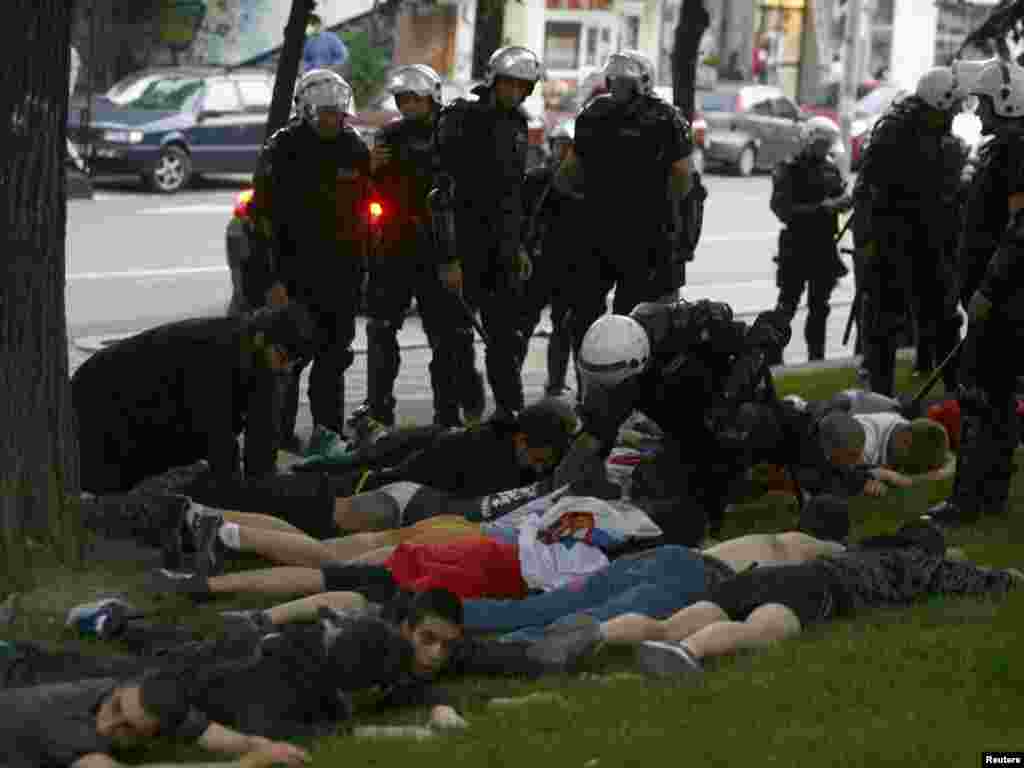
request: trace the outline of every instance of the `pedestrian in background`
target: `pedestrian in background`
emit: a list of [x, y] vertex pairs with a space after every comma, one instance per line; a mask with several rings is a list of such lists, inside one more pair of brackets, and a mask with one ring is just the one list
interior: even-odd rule
[[316, 14], [310, 14], [307, 30], [307, 38], [304, 45], [302, 60], [302, 69], [303, 73], [320, 68], [329, 69], [341, 74], [340, 70], [347, 63], [349, 56], [347, 48], [338, 35], [332, 31], [322, 29], [322, 18]]

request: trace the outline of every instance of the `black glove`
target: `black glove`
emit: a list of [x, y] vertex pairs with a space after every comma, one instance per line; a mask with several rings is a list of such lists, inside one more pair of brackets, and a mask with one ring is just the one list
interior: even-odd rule
[[585, 478], [594, 476], [594, 462], [600, 463], [603, 472], [604, 466], [600, 456], [600, 443], [596, 437], [584, 432], [579, 435], [573, 443], [568, 453], [562, 460], [554, 472], [554, 488], [560, 488], [567, 484], [576, 484], [584, 482]]

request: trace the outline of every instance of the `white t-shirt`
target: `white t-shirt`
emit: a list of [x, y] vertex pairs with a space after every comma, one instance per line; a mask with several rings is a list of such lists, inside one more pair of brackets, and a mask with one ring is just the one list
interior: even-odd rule
[[909, 425], [909, 421], [897, 413], [876, 413], [872, 414], [854, 414], [853, 418], [859, 422], [864, 430], [866, 437], [863, 455], [864, 463], [874, 465], [885, 465], [889, 462], [888, 449], [889, 441], [895, 429], [903, 425]]

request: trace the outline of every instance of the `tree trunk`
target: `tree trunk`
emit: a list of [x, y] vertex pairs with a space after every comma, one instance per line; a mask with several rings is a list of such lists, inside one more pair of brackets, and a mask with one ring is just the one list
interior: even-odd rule
[[55, 545], [55, 552], [65, 563], [77, 565], [81, 563], [81, 527], [77, 524], [78, 460], [71, 407], [65, 303], [65, 260], [66, 208], [64, 165], [69, 80], [71, 4], [65, 0], [8, 0], [5, 4], [4, 44], [0, 50], [0, 187], [4, 194], [0, 225], [4, 242], [0, 276], [0, 529], [0, 590], [20, 589], [32, 583], [30, 537]]
[[695, 96], [696, 76], [700, 42], [705, 31], [710, 23], [710, 17], [701, 0], [683, 0], [682, 6], [674, 34], [674, 42], [672, 54], [673, 82], [673, 101], [687, 119], [692, 121], [695, 109]]
[[268, 138], [286, 123], [291, 112], [295, 86], [304, 45], [308, 17], [316, 9], [316, 0], [292, 0], [290, 16], [284, 31], [284, 39], [276, 73], [275, 85], [265, 134]]

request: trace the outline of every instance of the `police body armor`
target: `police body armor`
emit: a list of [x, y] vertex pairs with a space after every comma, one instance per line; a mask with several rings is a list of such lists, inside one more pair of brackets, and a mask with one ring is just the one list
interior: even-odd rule
[[440, 166], [433, 135], [433, 125], [419, 120], [402, 119], [393, 121], [381, 128], [374, 141], [390, 147], [392, 160], [377, 171], [374, 178], [376, 191], [383, 200], [387, 221], [404, 229], [405, 225], [421, 223], [427, 212], [426, 200], [430, 191], [435, 185]]

